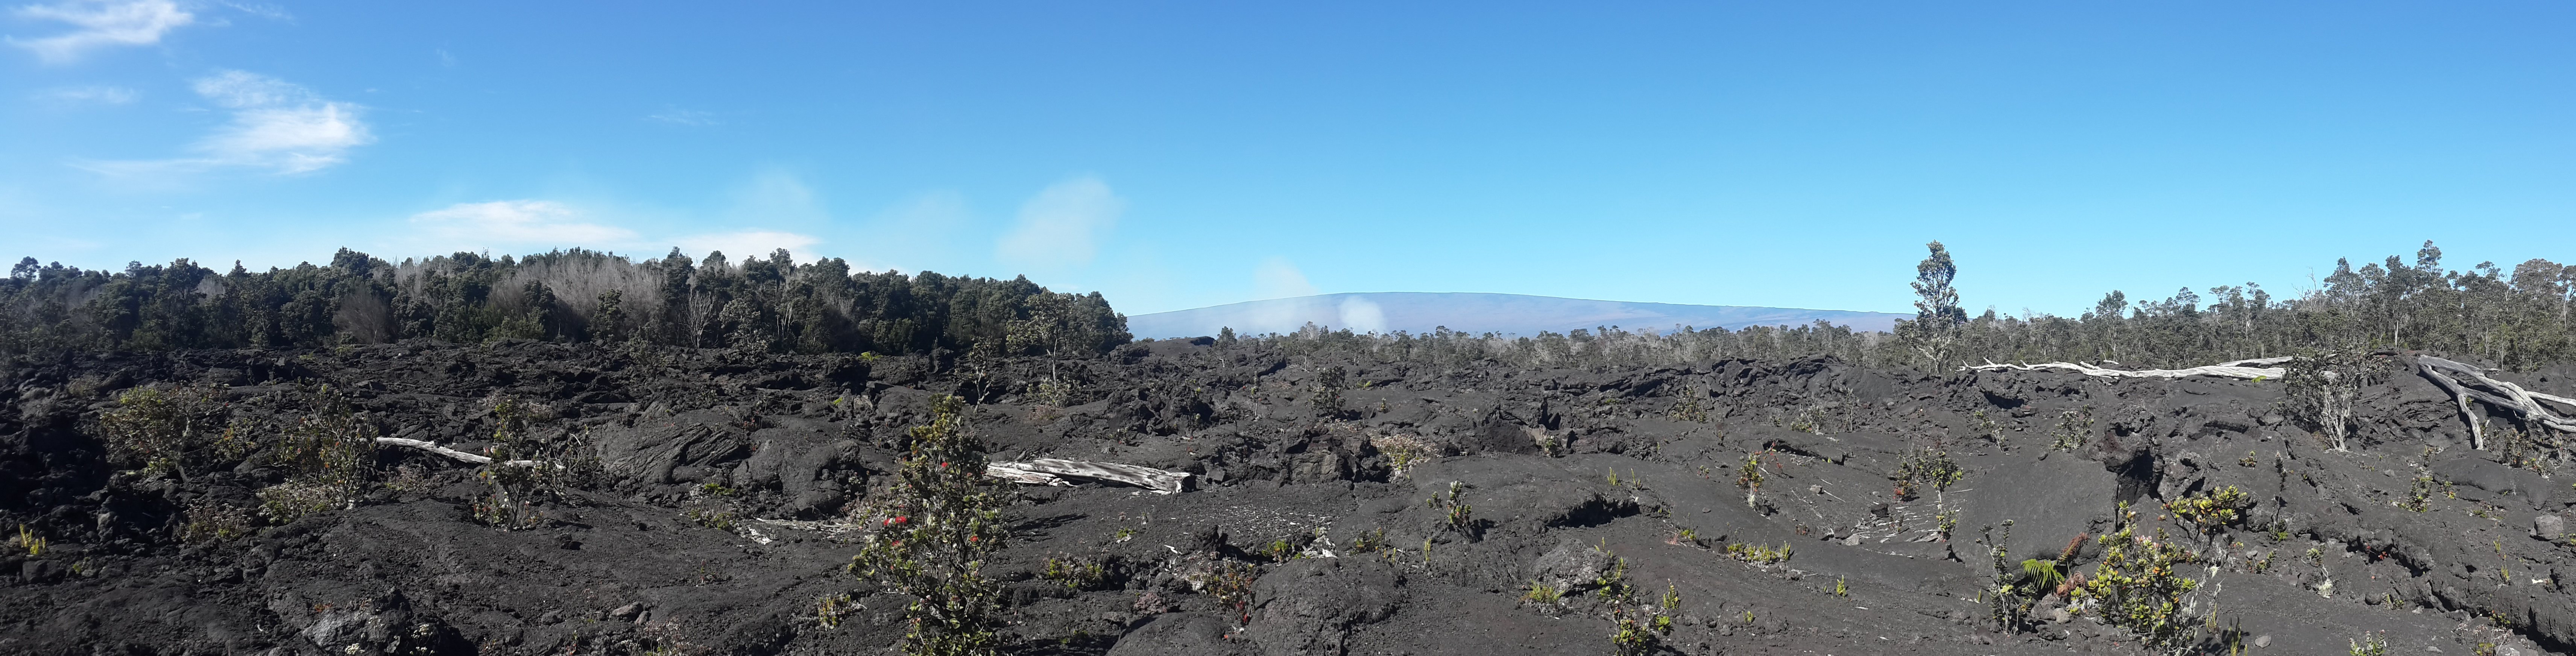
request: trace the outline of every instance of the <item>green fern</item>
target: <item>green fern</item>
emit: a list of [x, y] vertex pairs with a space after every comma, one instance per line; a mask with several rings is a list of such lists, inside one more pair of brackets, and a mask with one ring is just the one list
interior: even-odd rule
[[2030, 582], [2033, 590], [2052, 590], [2064, 582], [2065, 574], [2057, 561], [2048, 559], [2027, 559], [2021, 563], [2024, 579]]

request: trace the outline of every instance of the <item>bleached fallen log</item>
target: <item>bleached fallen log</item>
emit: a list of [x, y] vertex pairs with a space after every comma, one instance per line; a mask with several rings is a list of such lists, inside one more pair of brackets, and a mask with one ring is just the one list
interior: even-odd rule
[[986, 470], [987, 475], [1023, 483], [1049, 485], [1068, 485], [1064, 478], [1085, 478], [1117, 482], [1147, 488], [1163, 494], [1182, 492], [1191, 473], [1171, 471], [1118, 463], [1051, 459], [1032, 459], [1024, 461], [989, 463]]
[[[2474, 401], [2505, 410], [2527, 422], [2557, 431], [2576, 433], [2576, 420], [2557, 412], [2543, 401], [2576, 410], [2576, 399], [2529, 391], [2515, 384], [2488, 377], [2485, 369], [2433, 356], [2382, 350], [2371, 355], [2408, 355], [2420, 374], [2449, 393], [2472, 432], [2472, 447], [2484, 451], [2486, 443], [2482, 424], [2469, 403]], [[1961, 368], [1965, 370], [2000, 371], [2064, 370], [2093, 376], [2172, 379], [2193, 376], [2211, 376], [2252, 380], [2285, 378], [2287, 364], [2292, 356], [2241, 360], [2185, 369], [2132, 371], [2106, 368], [2086, 363], [2056, 362], [2032, 365], [1991, 363]], [[2333, 372], [2321, 372], [2332, 381]]]
[[[2576, 400], [2526, 390], [2518, 385], [2488, 377], [2481, 368], [2433, 356], [2418, 355], [2413, 358], [2421, 371], [2438, 383], [2447, 378], [2453, 384], [2443, 385], [2465, 406], [2466, 400], [2473, 399], [2508, 411], [2527, 422], [2564, 432], [2576, 432], [2576, 420], [2559, 414], [2540, 401], [2547, 401], [2576, 408]], [[2483, 430], [2473, 416], [2468, 419], [2479, 448], [2483, 448]]]
[[2065, 370], [2092, 376], [2107, 377], [2174, 379], [2196, 376], [2209, 376], [2250, 380], [2283, 378], [2287, 368], [2278, 366], [2289, 361], [2290, 357], [2277, 357], [2242, 360], [2184, 369], [2125, 370], [2100, 367], [2086, 363], [2056, 362], [2029, 365], [1988, 363], [1984, 365], [1966, 366], [1962, 370], [1989, 371], [2010, 370], [2014, 371]]
[[1056, 486], [1071, 486], [1072, 483], [1052, 474], [1004, 466], [997, 463], [987, 465], [985, 475], [1024, 484]]
[[[380, 444], [387, 444], [415, 449], [447, 457], [471, 464], [490, 464], [495, 461], [487, 456], [448, 448], [429, 441], [395, 437], [378, 437], [374, 440]], [[534, 460], [513, 460], [500, 463], [506, 466], [537, 466], [543, 464]]]

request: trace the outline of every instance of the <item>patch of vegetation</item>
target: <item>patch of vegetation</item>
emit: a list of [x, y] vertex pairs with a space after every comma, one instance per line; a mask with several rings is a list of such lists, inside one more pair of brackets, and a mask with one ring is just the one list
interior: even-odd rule
[[1614, 625], [1614, 632], [1611, 637], [1615, 652], [1621, 656], [1633, 656], [1665, 652], [1663, 641], [1671, 632], [1682, 600], [1676, 588], [1668, 582], [1667, 591], [1650, 604], [1635, 599], [1628, 586], [1620, 586], [1620, 595], [1609, 599]]
[[2034, 591], [2052, 591], [2065, 582], [2067, 575], [2065, 569], [2059, 561], [2051, 559], [2026, 559], [2021, 562], [2022, 581]]
[[1389, 465], [1399, 477], [1411, 469], [1414, 464], [1441, 455], [1441, 448], [1435, 444], [1416, 436], [1408, 435], [1390, 435], [1370, 439], [1371, 446], [1387, 457]]
[[179, 528], [178, 537], [184, 542], [201, 544], [226, 541], [250, 535], [254, 529], [253, 516], [239, 507], [210, 498], [201, 497], [188, 503], [181, 515], [186, 519]]
[[1258, 569], [1251, 564], [1229, 561], [1215, 564], [1201, 584], [1200, 590], [1217, 600], [1221, 605], [1234, 610], [1248, 619], [1248, 610], [1254, 598], [1254, 586], [1259, 576]]
[[2248, 565], [2248, 572], [2259, 574], [2266, 573], [2271, 567], [2277, 556], [2277, 550], [2265, 552], [2263, 557], [2254, 561]]
[[2348, 640], [2350, 656], [2388, 656], [2392, 653], [2384, 632], [2366, 632], [2361, 637]]
[[2020, 631], [2027, 623], [2037, 596], [2032, 590], [2036, 587], [2025, 583], [2026, 574], [2017, 575], [2004, 545], [2009, 542], [2014, 521], [2006, 520], [2000, 525], [2001, 537], [1997, 537], [1993, 526], [1982, 528], [1979, 543], [1988, 549], [1992, 582], [1989, 588], [1981, 593], [1981, 599], [1990, 606], [1990, 620], [2005, 631]]
[[1073, 405], [1076, 398], [1076, 388], [1071, 382], [1055, 378], [1050, 378], [1041, 381], [1035, 385], [1032, 397], [1034, 401], [1043, 407], [1059, 409]]
[[1254, 555], [1268, 559], [1274, 562], [1285, 562], [1298, 558], [1302, 551], [1302, 545], [1287, 539], [1276, 540], [1254, 552]]
[[837, 628], [844, 619], [862, 609], [861, 605], [849, 594], [845, 592], [821, 596], [817, 601], [814, 619], [819, 626], [826, 629]]
[[[564, 430], [540, 431], [536, 424], [551, 418], [551, 408], [502, 394], [487, 400], [494, 426], [488, 454], [493, 461], [477, 468], [476, 477], [488, 485], [486, 494], [472, 506], [477, 521], [505, 529], [533, 528], [546, 521], [539, 504], [563, 499], [567, 491], [591, 484], [604, 476], [604, 470], [584, 435]], [[728, 489], [721, 485], [698, 488], [701, 493]]]
[[1760, 489], [1766, 479], [1763, 470], [1765, 456], [1771, 455], [1773, 451], [1767, 450], [1751, 453], [1740, 463], [1739, 472], [1735, 485], [1746, 492], [1746, 503], [1749, 508], [1757, 505]]
[[[518, 257], [465, 253], [391, 262], [344, 248], [305, 267], [221, 272], [182, 258], [165, 265], [133, 265], [119, 271], [89, 270], [22, 259], [0, 283], [0, 354], [107, 349], [134, 351], [211, 348], [348, 347], [348, 343], [432, 339], [459, 344], [489, 343], [498, 339], [641, 344], [770, 352], [919, 354], [941, 349], [1028, 355], [1105, 352], [1131, 340], [1124, 321], [1099, 294], [1055, 293], [1026, 280], [856, 271], [842, 259], [820, 258], [797, 264], [783, 248], [762, 256], [730, 258], [715, 252], [697, 261], [675, 249], [662, 258], [639, 260], [579, 248]], [[592, 299], [560, 298], [559, 291], [600, 289]]]
[[286, 524], [310, 515], [349, 507], [375, 477], [376, 427], [339, 392], [327, 385], [310, 385], [298, 389], [299, 403], [309, 410], [283, 431], [274, 451], [274, 460], [292, 474], [287, 482], [258, 491], [262, 518], [274, 524]]
[[933, 402], [933, 422], [910, 430], [911, 451], [898, 464], [895, 483], [870, 512], [878, 528], [852, 560], [849, 570], [890, 590], [915, 598], [905, 611], [910, 628], [903, 640], [905, 653], [918, 656], [988, 656], [1000, 649], [999, 616], [1003, 601], [999, 583], [983, 575], [982, 568], [1009, 538], [1001, 512], [1010, 503], [1011, 492], [983, 476], [986, 460], [983, 444], [966, 430], [962, 400], [947, 395]]
[[2058, 422], [2052, 431], [2051, 449], [2070, 452], [2084, 447], [2092, 437], [2095, 421], [2092, 415], [2093, 409], [2089, 404], [2078, 408], [2066, 410], [2060, 413]]
[[2003, 426], [1991, 418], [1983, 408], [1972, 411], [1970, 418], [1972, 427], [1977, 431], [1978, 435], [1991, 444], [2002, 442]]
[[1453, 481], [1444, 494], [1436, 494], [1426, 501], [1430, 507], [1443, 513], [1446, 528], [1472, 537], [1475, 525], [1472, 515], [1472, 506], [1460, 500], [1465, 488], [1463, 482]]
[[2307, 348], [2284, 366], [2288, 397], [2283, 403], [2285, 413], [2295, 421], [2315, 431], [2336, 451], [2345, 450], [2361, 388], [2387, 375], [2387, 365], [2383, 360], [2366, 355], [2367, 348], [2356, 343], [2326, 350]]
[[1324, 368], [1316, 374], [1315, 383], [1309, 389], [1308, 403], [1317, 411], [1329, 414], [1336, 414], [1342, 411], [1344, 406], [1343, 393], [1347, 388], [1347, 372], [1339, 365]]
[[1546, 430], [1532, 430], [1531, 435], [1534, 446], [1539, 449], [1542, 454], [1548, 457], [1560, 457], [1566, 455], [1566, 444], [1564, 438]]
[[291, 481], [259, 490], [256, 494], [260, 502], [258, 513], [260, 518], [273, 525], [288, 524], [302, 518], [345, 508], [348, 501], [341, 491], [328, 486], [307, 482]]
[[24, 551], [28, 557], [33, 558], [41, 556], [48, 545], [47, 540], [32, 530], [26, 524], [20, 524], [15, 535], [11, 538], [11, 547], [16, 550]]
[[1705, 547], [1700, 535], [1694, 529], [1686, 528], [1676, 528], [1667, 540], [1667, 544], [1678, 546]]
[[1802, 408], [1796, 415], [1784, 421], [1776, 415], [1772, 419], [1775, 426], [1802, 433], [1823, 434], [1825, 422], [1828, 418], [1823, 409], [1814, 407]]
[[1938, 442], [1925, 443], [1919, 442], [1901, 457], [1898, 467], [1889, 476], [1894, 483], [1895, 496], [1899, 499], [1911, 499], [1921, 490], [1927, 488], [1942, 491], [1963, 478], [1966, 472]]
[[2406, 502], [2398, 502], [2398, 506], [2416, 512], [2427, 512], [2427, 509], [2432, 509], [2432, 471], [2421, 471], [2420, 467], [2413, 479], [2406, 481]]
[[121, 393], [110, 407], [100, 413], [97, 423], [111, 462], [137, 467], [151, 473], [185, 477], [190, 472], [223, 462], [237, 461], [251, 450], [250, 442], [232, 429], [226, 385], [212, 384], [174, 386], [168, 389], [134, 388]]
[[2193, 621], [2182, 616], [2183, 596], [2198, 588], [2201, 582], [2181, 575], [2180, 566], [2200, 560], [2196, 553], [2161, 533], [2152, 538], [2136, 534], [2136, 512], [2129, 510], [2124, 502], [2119, 509], [2120, 529], [2097, 539], [2105, 551], [2101, 563], [2074, 590], [2072, 597], [2083, 602], [2107, 623], [2129, 630], [2149, 643], [2162, 648], [2178, 648], [2192, 631]]
[[1693, 387], [1685, 389], [1667, 415], [1675, 421], [1698, 423], [1705, 423], [1709, 421], [1708, 407], [1704, 400], [1706, 393], [1698, 388]]
[[1564, 592], [1556, 586], [1532, 580], [1528, 585], [1524, 594], [1521, 598], [1521, 603], [1533, 603], [1545, 605], [1553, 605], [1562, 599]]
[[1792, 556], [1792, 544], [1784, 542], [1780, 547], [1774, 548], [1759, 545], [1740, 543], [1730, 543], [1725, 551], [1729, 556], [1741, 561], [1757, 565], [1768, 565], [1784, 562]]
[[1391, 545], [1385, 537], [1385, 528], [1375, 528], [1368, 531], [1363, 532], [1353, 540], [1352, 547], [1355, 551], [1366, 553], [1383, 553], [1392, 551]]
[[736, 527], [737, 523], [736, 517], [732, 512], [705, 508], [692, 507], [684, 510], [683, 517], [692, 523], [701, 527], [719, 530], [730, 531]]
[[2546, 476], [2552, 473], [2548, 458], [2555, 450], [2549, 440], [2544, 439], [2542, 431], [2524, 431], [2512, 424], [2501, 427], [2489, 428], [2487, 432], [2503, 464], [2512, 467], [2530, 470]]
[[1043, 563], [1042, 577], [1060, 584], [1071, 590], [1085, 590], [1096, 589], [1109, 580], [1107, 565], [1097, 560], [1076, 558], [1071, 556], [1049, 556]]
[[2243, 524], [2246, 517], [2245, 513], [2254, 506], [2252, 496], [2235, 486], [2231, 485], [2214, 491], [2190, 495], [2164, 504], [2164, 509], [2179, 519], [2198, 525], [2205, 533]]

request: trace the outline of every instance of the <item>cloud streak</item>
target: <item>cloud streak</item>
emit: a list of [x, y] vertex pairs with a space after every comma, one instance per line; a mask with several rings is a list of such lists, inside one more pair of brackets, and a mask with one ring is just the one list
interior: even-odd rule
[[454, 204], [440, 209], [417, 213], [408, 218], [415, 235], [404, 247], [433, 250], [492, 250], [530, 252], [549, 249], [575, 247], [650, 253], [658, 245], [675, 245], [694, 257], [720, 250], [736, 261], [750, 257], [765, 257], [778, 248], [797, 252], [822, 242], [814, 236], [786, 231], [755, 229], [687, 235], [667, 239], [648, 239], [633, 230], [573, 205], [549, 200], [517, 199]]
[[1098, 242], [1115, 224], [1125, 207], [1125, 201], [1114, 194], [1106, 183], [1094, 177], [1080, 177], [1052, 185], [1024, 204], [1013, 227], [1001, 237], [997, 246], [997, 257], [1008, 264], [1042, 267], [1080, 266], [1090, 263], [1097, 254]]
[[1254, 271], [1257, 299], [1271, 299], [1310, 296], [1320, 294], [1320, 290], [1310, 283], [1299, 268], [1286, 258], [1273, 256], [1261, 263]]
[[7, 43], [31, 51], [46, 63], [69, 63], [96, 49], [120, 46], [138, 46], [155, 44], [169, 31], [194, 23], [195, 17], [170, 0], [69, 0], [61, 3], [20, 6], [12, 12], [23, 18], [61, 22], [75, 27], [73, 31], [57, 35], [27, 40], [10, 37]]
[[820, 242], [818, 238], [797, 233], [763, 230], [747, 230], [734, 232], [695, 235], [678, 238], [677, 244], [684, 252], [701, 255], [712, 252], [722, 252], [735, 262], [754, 257], [766, 258], [773, 250], [784, 249], [794, 252]]
[[234, 70], [194, 80], [191, 89], [207, 100], [232, 112], [231, 121], [189, 147], [195, 156], [164, 160], [93, 162], [82, 167], [113, 175], [188, 172], [224, 167], [265, 169], [276, 174], [304, 174], [346, 162], [347, 151], [375, 140], [361, 116], [363, 109], [355, 104], [328, 100], [305, 88], [270, 77]]
[[412, 215], [409, 221], [440, 242], [469, 248], [516, 247], [579, 247], [602, 248], [636, 242], [638, 234], [628, 229], [586, 221], [580, 212], [562, 203], [538, 200], [508, 200], [476, 203], [460, 203], [444, 208]]
[[82, 104], [119, 105], [131, 103], [140, 97], [140, 93], [135, 90], [121, 87], [101, 85], [56, 88], [38, 92], [35, 96], [39, 99], [68, 104]]

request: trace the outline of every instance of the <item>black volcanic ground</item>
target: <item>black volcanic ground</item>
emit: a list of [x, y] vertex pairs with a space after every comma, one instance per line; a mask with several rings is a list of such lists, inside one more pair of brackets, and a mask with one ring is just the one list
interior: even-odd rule
[[[874, 360], [505, 342], [486, 346], [398, 344], [311, 351], [204, 351], [73, 357], [10, 370], [0, 392], [0, 509], [51, 541], [43, 553], [0, 555], [1, 654], [882, 654], [900, 633], [901, 601], [843, 572], [861, 528], [836, 521], [895, 465], [890, 447], [940, 393], [970, 396], [972, 424], [999, 458], [1046, 457], [1124, 462], [1200, 473], [1199, 489], [1167, 496], [1126, 487], [1025, 488], [1011, 515], [1018, 538], [995, 569], [1009, 584], [1008, 638], [1024, 654], [1609, 654], [1612, 626], [1586, 585], [1617, 557], [1638, 587], [1683, 597], [1668, 649], [1683, 654], [1976, 654], [2147, 653], [2134, 637], [2087, 617], [2041, 618], [2035, 632], [1998, 632], [1981, 600], [1992, 569], [1978, 529], [2011, 520], [2011, 559], [2053, 557], [2072, 537], [2105, 533], [2120, 501], [2202, 554], [2183, 574], [2204, 581], [2188, 617], [2204, 626], [2197, 651], [2346, 655], [2352, 640], [2383, 631], [2393, 654], [2564, 651], [2576, 646], [2569, 542], [2534, 535], [2536, 521], [2576, 501], [2567, 484], [2469, 449], [2459, 409], [2428, 381], [2402, 375], [2366, 389], [2353, 448], [2337, 452], [2282, 420], [2280, 383], [2212, 380], [2110, 382], [2057, 373], [1918, 374], [1812, 360], [1597, 370], [1380, 363], [1347, 355], [1288, 356], [1270, 346], [1156, 341], [1066, 366], [1081, 388], [1072, 408], [1038, 408], [1029, 391], [1046, 362], [991, 364], [917, 356]], [[474, 448], [493, 428], [485, 399], [501, 393], [542, 402], [542, 430], [586, 432], [612, 476], [549, 507], [544, 527], [509, 532], [470, 522], [468, 504], [485, 489], [463, 464], [394, 448], [379, 454], [382, 484], [354, 506], [230, 540], [180, 542], [178, 510], [202, 499], [239, 504], [283, 474], [254, 466], [168, 479], [113, 471], [90, 423], [120, 389], [198, 380], [228, 384], [244, 415], [277, 411], [257, 400], [318, 380], [349, 390], [385, 433]], [[2257, 500], [2244, 525], [2212, 535], [2168, 518], [2158, 504], [2231, 485]], [[1890, 477], [1908, 452], [1937, 442], [1968, 471], [1950, 489], [1896, 499]], [[1343, 366], [1352, 384], [1337, 412], [1308, 402], [1318, 370]], [[2063, 412], [2088, 406], [2094, 421], [2073, 451], [2049, 448]], [[1047, 559], [1103, 564], [1104, 577], [1073, 586], [1041, 576]], [[1459, 481], [1473, 528], [1454, 530], [1427, 500]], [[1759, 508], [1735, 484], [1747, 454], [1770, 451]], [[2420, 463], [2443, 482], [2423, 513], [2400, 508]], [[1787, 546], [1787, 561], [1761, 566], [1728, 556], [1728, 545]], [[832, 627], [816, 619], [819, 599], [847, 593], [859, 609]], [[1388, 451], [1410, 442], [1439, 452], [1398, 471]], [[1553, 604], [1523, 600], [1534, 581], [1576, 591]], [[1251, 585], [1240, 608], [1216, 594], [1228, 575]], [[2513, 379], [2567, 395], [2565, 375]], [[1706, 408], [1704, 422], [1674, 416], [1685, 401]], [[1268, 547], [1285, 540], [1304, 556], [1276, 559]], [[2085, 571], [2102, 556], [2098, 543], [2076, 556]], [[1958, 527], [1943, 541], [1935, 518], [1946, 511]]]

